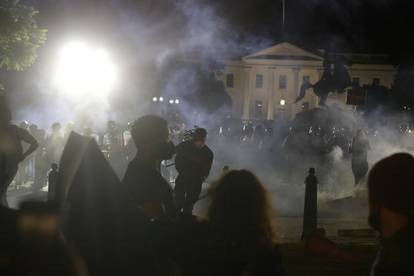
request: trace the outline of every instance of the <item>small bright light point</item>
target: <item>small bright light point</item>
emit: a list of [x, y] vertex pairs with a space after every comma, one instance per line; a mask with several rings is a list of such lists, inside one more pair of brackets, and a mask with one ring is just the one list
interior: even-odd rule
[[180, 102], [177, 98], [175, 101], [175, 104], [179, 104]]
[[59, 91], [71, 96], [72, 97], [98, 96], [105, 95], [111, 90], [112, 90], [115, 83], [116, 74], [116, 70], [108, 54], [102, 49], [91, 47], [81, 42], [72, 42], [62, 49], [58, 62], [55, 78], [55, 84]]
[[157, 97], [153, 97], [152, 101], [155, 102], [157, 102], [158, 98], [157, 100]]
[[283, 106], [287, 103], [286, 102], [283, 98], [281, 101], [280, 99], [280, 105]]
[[169, 100], [169, 103], [172, 104], [174, 103], [174, 100], [170, 99], [172, 100]]
[[163, 102], [164, 100], [163, 96], [162, 98], [161, 96], [159, 99], [160, 102]]

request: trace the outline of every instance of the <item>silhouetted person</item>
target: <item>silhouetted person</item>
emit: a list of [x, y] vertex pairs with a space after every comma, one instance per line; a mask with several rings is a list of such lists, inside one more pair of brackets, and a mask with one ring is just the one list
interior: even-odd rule
[[375, 276], [392, 275], [414, 275], [414, 222], [413, 218], [414, 204], [413, 198], [414, 194], [414, 187], [413, 183], [414, 175], [414, 157], [406, 153], [397, 153], [378, 162], [372, 169], [369, 174], [368, 181], [368, 189], [370, 213], [369, 220], [370, 226], [380, 233], [380, 247], [373, 265], [371, 275]]
[[14, 275], [18, 276], [31, 275], [54, 276], [54, 275], [69, 276], [87, 276], [83, 261], [65, 242], [61, 236], [59, 224], [60, 219], [57, 213], [56, 208], [51, 206], [51, 204], [42, 202], [24, 202], [20, 207], [17, 218], [18, 241], [14, 252], [6, 267], [4, 275]]
[[[29, 181], [31, 173], [33, 161], [33, 157], [31, 156], [21, 162], [19, 166], [18, 172], [15, 178], [15, 180], [16, 188], [20, 189], [22, 185], [28, 181]], [[30, 131], [29, 127], [30, 125], [28, 121], [24, 120], [19, 123], [19, 127], [23, 130], [24, 130], [33, 135]], [[22, 147], [23, 151], [26, 151], [29, 147], [29, 145], [23, 144]]]
[[364, 136], [362, 130], [358, 130], [357, 133], [352, 142], [351, 152], [352, 154], [352, 169], [354, 176], [355, 181], [355, 185], [358, 185], [365, 177], [368, 171], [368, 167], [367, 152], [370, 148], [369, 142]]
[[207, 132], [204, 128], [197, 128], [194, 132], [191, 140], [183, 142], [176, 147], [175, 166], [178, 172], [178, 175], [175, 182], [175, 188], [174, 190], [177, 207], [179, 211], [183, 210], [184, 213], [191, 214], [193, 209], [194, 204], [198, 201], [202, 188], [202, 184], [209, 175], [213, 160], [213, 153], [205, 143]]
[[130, 123], [128, 123], [128, 128], [123, 133], [124, 151], [125, 156], [126, 160], [131, 161], [135, 156], [137, 152], [137, 151], [132, 138], [131, 131], [132, 124]]
[[169, 132], [167, 122], [163, 119], [157, 116], [148, 115], [140, 118], [133, 123], [131, 130], [132, 138], [137, 148], [138, 152], [136, 156], [129, 164], [123, 180], [125, 186], [132, 201], [134, 206], [141, 208], [146, 215], [150, 218], [157, 218], [166, 215], [174, 218], [176, 212], [172, 190], [170, 186], [160, 173], [160, 165], [161, 161], [171, 159], [174, 152], [174, 145], [168, 139]]
[[309, 235], [317, 229], [317, 188], [318, 180], [315, 174], [315, 169], [310, 167], [309, 174], [305, 180], [305, 198], [304, 205], [303, 226], [302, 239], [306, 239]]
[[39, 129], [37, 125], [32, 124], [29, 129], [31, 134], [36, 140], [38, 142], [39, 146], [34, 153], [34, 182], [33, 187], [36, 189], [41, 189], [46, 183], [46, 175], [48, 167], [47, 162], [45, 156], [45, 132], [43, 129]]
[[126, 165], [126, 158], [124, 158], [123, 150], [124, 145], [122, 132], [115, 121], [111, 120], [107, 122], [107, 129], [105, 135], [104, 133], [104, 138], [103, 143], [105, 147], [108, 151], [109, 160], [111, 165], [114, 169], [118, 176], [121, 177], [124, 172], [124, 169]]
[[[1, 103], [5, 99], [0, 99], [0, 173], [1, 171], [0, 180], [0, 203], [8, 207], [7, 196], [7, 190], [14, 178], [18, 170], [18, 165], [37, 148], [38, 144], [34, 137], [26, 130], [20, 128], [10, 123], [11, 117], [11, 113], [6, 103]], [[23, 151], [22, 142], [29, 144], [29, 148], [25, 151]]]
[[58, 179], [58, 164], [52, 162], [51, 169], [48, 174], [48, 200], [51, 201], [55, 200], [56, 191], [56, 187]]
[[65, 142], [64, 137], [62, 133], [62, 128], [60, 122], [56, 122], [52, 124], [51, 129], [51, 133], [46, 139], [45, 153], [47, 161], [49, 164], [54, 163], [59, 163], [63, 150]]
[[182, 267], [182, 275], [224, 275], [228, 276], [237, 275], [285, 275], [278, 247], [275, 242], [275, 235], [272, 210], [266, 190], [255, 175], [245, 170], [232, 170], [222, 176], [210, 193], [211, 201], [206, 222], [187, 219], [182, 221], [177, 240], [183, 248], [179, 250], [178, 261]]

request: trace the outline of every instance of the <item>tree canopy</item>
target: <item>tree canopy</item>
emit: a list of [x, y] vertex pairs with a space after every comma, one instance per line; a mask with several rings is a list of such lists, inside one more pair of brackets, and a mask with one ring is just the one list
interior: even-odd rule
[[20, 71], [32, 65], [36, 60], [39, 47], [44, 44], [47, 38], [47, 30], [39, 27], [35, 18], [37, 13], [39, 12], [32, 7], [22, 4], [18, 1], [2, 0], [0, 3], [0, 69]]

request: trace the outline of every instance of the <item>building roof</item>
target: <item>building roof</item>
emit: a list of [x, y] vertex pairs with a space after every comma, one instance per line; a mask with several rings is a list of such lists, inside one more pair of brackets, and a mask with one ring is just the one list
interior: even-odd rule
[[[323, 61], [325, 57], [324, 56], [324, 51], [322, 50], [311, 51], [303, 49], [288, 42], [282, 42], [275, 45], [244, 57], [242, 59], [246, 61], [249, 60], [291, 60], [314, 61]], [[328, 53], [328, 56], [334, 58], [340, 58], [345, 60], [349, 64], [379, 64], [390, 65], [392, 64], [388, 56], [383, 54], [372, 54], [350, 53]]]
[[264, 60], [262, 59], [279, 60], [309, 60], [322, 61], [323, 57], [320, 55], [312, 53], [296, 46], [288, 42], [283, 42], [273, 46], [260, 51], [250, 55], [244, 57], [243, 60], [259, 59]]

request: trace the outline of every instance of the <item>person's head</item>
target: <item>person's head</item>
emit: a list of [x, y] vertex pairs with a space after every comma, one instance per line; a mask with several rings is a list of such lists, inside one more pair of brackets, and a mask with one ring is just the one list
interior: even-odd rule
[[53, 171], [57, 171], [58, 167], [58, 164], [56, 163], [52, 163], [51, 167]]
[[107, 123], [107, 130], [108, 132], [113, 131], [116, 129], [116, 122], [112, 120], [109, 120]]
[[30, 125], [28, 121], [24, 120], [22, 121], [21, 121], [19, 125], [21, 129], [22, 128], [27, 130], [28, 129]]
[[202, 148], [205, 146], [206, 136], [207, 138], [207, 133], [206, 129], [202, 128], [198, 128], [194, 130], [193, 137], [194, 145], [198, 148]]
[[272, 214], [272, 209], [265, 189], [258, 178], [252, 172], [245, 170], [231, 170], [222, 176], [210, 191], [211, 201], [208, 212], [208, 219], [214, 229], [226, 239], [230, 241], [245, 242], [249, 244], [266, 245], [273, 243], [274, 239], [274, 234]]
[[61, 129], [61, 124], [58, 122], [56, 122], [52, 124], [52, 132], [53, 132], [55, 133], [60, 131]]
[[167, 121], [162, 118], [158, 116], [152, 115], [148, 115], [141, 117], [134, 121], [131, 128], [131, 132], [132, 138], [137, 148], [139, 154], [144, 157], [155, 160], [166, 160], [171, 159], [174, 152], [174, 146], [169, 140], [169, 133]]
[[368, 193], [370, 210], [369, 221], [370, 225], [375, 229], [381, 232], [385, 224], [390, 222], [384, 221], [383, 216], [384, 212], [391, 212], [401, 217], [409, 218], [413, 215], [414, 209], [414, 203], [413, 199], [414, 191], [414, 160], [413, 156], [407, 153], [397, 153], [383, 159], [376, 163], [369, 173], [368, 182]]
[[309, 168], [308, 172], [310, 175], [314, 175], [315, 173], [315, 168]]

